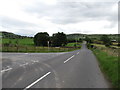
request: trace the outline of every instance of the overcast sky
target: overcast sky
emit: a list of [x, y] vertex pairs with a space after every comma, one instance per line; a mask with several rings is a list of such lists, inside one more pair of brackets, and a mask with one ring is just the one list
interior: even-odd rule
[[75, 33], [90, 34], [114, 34], [118, 33], [118, 0], [73, 0], [0, 0], [0, 31], [6, 31], [11, 32], [22, 35], [32, 36], [36, 34], [38, 32], [48, 32], [51, 36], [53, 33], [62, 32], [63, 32], [67, 34]]

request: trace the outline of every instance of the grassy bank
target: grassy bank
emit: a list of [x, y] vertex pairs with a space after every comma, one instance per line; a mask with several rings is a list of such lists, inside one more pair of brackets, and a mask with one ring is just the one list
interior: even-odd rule
[[98, 49], [92, 49], [92, 50], [96, 56], [99, 61], [101, 70], [104, 72], [107, 77], [111, 82], [113, 86], [113, 87], [118, 88], [119, 87], [120, 88], [119, 84], [118, 86], [119, 82], [118, 84], [118, 80], [120, 73], [118, 71], [118, 62], [120, 62], [120, 56], [118, 60], [118, 57], [112, 56], [108, 54], [107, 53], [102, 51]]

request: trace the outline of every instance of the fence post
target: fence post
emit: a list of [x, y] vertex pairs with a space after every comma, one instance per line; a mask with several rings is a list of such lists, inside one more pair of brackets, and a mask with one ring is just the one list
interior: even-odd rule
[[19, 50], [18, 45], [16, 45], [17, 53]]
[[27, 45], [26, 47], [26, 53], [27, 51]]

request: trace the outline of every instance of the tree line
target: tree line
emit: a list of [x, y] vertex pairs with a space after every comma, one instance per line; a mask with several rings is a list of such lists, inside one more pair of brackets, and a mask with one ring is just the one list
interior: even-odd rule
[[67, 43], [67, 38], [66, 34], [62, 33], [64, 32], [59, 32], [52, 35], [53, 36], [48, 36], [50, 35], [46, 32], [40, 32], [36, 34], [33, 39], [34, 39], [34, 42], [35, 46], [49, 46], [47, 45], [55, 47], [65, 46]]
[[[34, 42], [35, 46], [46, 46], [50, 45], [48, 46], [59, 47], [64, 46], [68, 43], [75, 42], [82, 42], [84, 40], [88, 42], [86, 43], [94, 43], [94, 40], [93, 40], [87, 36], [81, 38], [75, 39], [67, 39], [67, 35], [65, 33], [61, 32], [56, 33], [51, 36], [48, 36], [50, 35], [46, 32], [41, 32], [37, 33], [34, 37]], [[111, 38], [110, 39], [107, 35], [103, 35], [99, 38], [101, 39], [97, 41], [97, 42], [101, 41], [103, 45], [104, 44], [106, 47], [110, 47], [108, 46], [112, 45]]]
[[[113, 41], [111, 40], [112, 39], [107, 36], [107, 35], [103, 35], [99, 38], [101, 39], [96, 41], [92, 39], [87, 36], [86, 37], [85, 39], [89, 45], [91, 43], [96, 43], [105, 45], [106, 47], [110, 47], [111, 46]], [[118, 38], [118, 46], [120, 46], [120, 38]]]

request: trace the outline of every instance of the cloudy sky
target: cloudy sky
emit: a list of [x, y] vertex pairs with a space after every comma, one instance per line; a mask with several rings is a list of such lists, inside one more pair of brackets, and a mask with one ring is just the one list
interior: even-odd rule
[[92, 34], [114, 34], [118, 33], [118, 0], [73, 0], [0, 0], [0, 31], [6, 31], [11, 32], [22, 35], [32, 36], [36, 34], [38, 32], [48, 32], [51, 36], [53, 33], [62, 32], [63, 32], [67, 34], [75, 33]]

